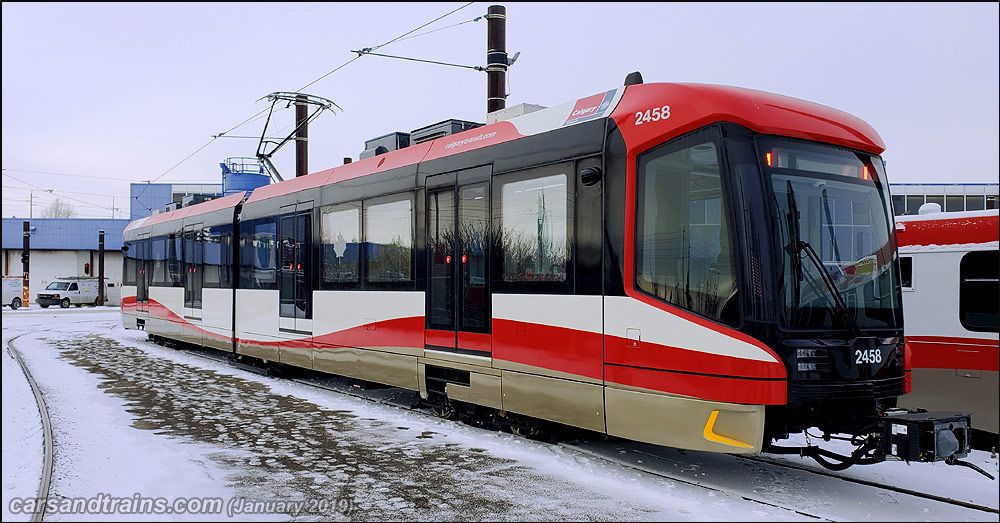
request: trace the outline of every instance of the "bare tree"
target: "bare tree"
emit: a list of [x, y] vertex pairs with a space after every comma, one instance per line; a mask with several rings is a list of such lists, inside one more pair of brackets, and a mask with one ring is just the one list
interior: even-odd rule
[[45, 218], [73, 218], [77, 216], [77, 213], [74, 207], [70, 204], [59, 198], [56, 198], [49, 206], [42, 211], [41, 215]]

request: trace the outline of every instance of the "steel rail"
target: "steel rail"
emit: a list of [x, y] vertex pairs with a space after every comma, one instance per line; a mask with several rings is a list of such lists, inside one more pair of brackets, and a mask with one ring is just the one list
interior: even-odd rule
[[19, 352], [14, 346], [13, 342], [19, 338], [30, 333], [25, 333], [12, 338], [7, 343], [7, 351], [18, 364], [25, 376], [34, 395], [41, 419], [43, 431], [43, 464], [36, 502], [31, 521], [40, 523], [43, 519], [52, 477], [54, 440], [50, 417], [43, 396], [37, 383], [21, 357]]

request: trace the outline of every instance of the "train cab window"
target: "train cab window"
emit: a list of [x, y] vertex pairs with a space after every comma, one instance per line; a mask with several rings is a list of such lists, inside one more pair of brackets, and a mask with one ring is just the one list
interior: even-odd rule
[[321, 212], [321, 232], [322, 280], [323, 284], [359, 284], [360, 267], [359, 262], [361, 231], [361, 211], [359, 202], [324, 207]]
[[124, 285], [133, 286], [137, 285], [136, 274], [136, 256], [137, 248], [134, 242], [127, 242], [125, 244], [126, 248], [124, 252], [124, 257], [122, 283]]
[[913, 290], [912, 269], [912, 256], [901, 256], [899, 259], [900, 263], [901, 283], [901, 287], [905, 290]]
[[965, 254], [960, 263], [959, 311], [961, 323], [969, 330], [983, 332], [1000, 332], [1000, 272], [1000, 251], [975, 251]]
[[408, 194], [403, 198], [396, 196], [364, 203], [364, 238], [367, 258], [366, 269], [367, 281], [371, 283], [390, 283], [411, 282], [413, 278], [413, 236], [414, 220], [412, 196]]
[[636, 202], [635, 271], [636, 289], [655, 298], [684, 308], [704, 316], [731, 324], [738, 323], [738, 304], [735, 266], [731, 244], [726, 197], [722, 190], [719, 146], [702, 132], [667, 144], [640, 156], [638, 161]]
[[[512, 176], [509, 181], [501, 181], [499, 192], [500, 204], [502, 266], [503, 282], [565, 282], [571, 258], [570, 228], [572, 212], [567, 173], [573, 173], [572, 164], [559, 164], [530, 172], [536, 177], [525, 178], [523, 172]], [[546, 175], [545, 170], [555, 174]]]

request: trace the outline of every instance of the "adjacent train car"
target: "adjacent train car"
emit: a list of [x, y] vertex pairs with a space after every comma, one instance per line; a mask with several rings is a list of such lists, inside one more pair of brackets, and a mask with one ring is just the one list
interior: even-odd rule
[[906, 340], [912, 353], [912, 393], [901, 399], [900, 406], [942, 409], [960, 405], [972, 414], [972, 427], [986, 434], [976, 434], [975, 442], [995, 447], [1000, 429], [1000, 384], [998, 380], [1000, 333], [1000, 287], [997, 280], [1000, 267], [998, 210], [988, 210], [903, 216], [896, 218], [901, 268]]
[[[881, 138], [868, 124], [839, 110], [796, 99], [737, 87], [639, 83], [257, 189], [248, 197], [232, 196], [140, 220], [127, 227], [124, 324], [160, 336], [214, 346], [240, 357], [281, 363], [417, 391], [443, 415], [481, 416], [528, 431], [539, 419], [660, 445], [727, 453], [802, 452], [831, 467], [901, 458], [914, 461], [953, 460], [968, 453], [967, 415], [915, 416], [892, 408], [907, 389], [908, 364], [904, 351], [901, 287]], [[851, 437], [859, 448], [849, 457], [810, 447], [787, 449], [771, 444], [810, 427]], [[927, 438], [895, 437], [908, 429], [932, 434]]]

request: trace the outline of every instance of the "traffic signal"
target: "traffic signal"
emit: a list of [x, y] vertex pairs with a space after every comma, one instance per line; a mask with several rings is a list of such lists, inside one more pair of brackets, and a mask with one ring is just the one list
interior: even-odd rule
[[84, 266], [84, 274], [89, 275], [90, 275], [90, 265], [89, 263], [85, 263]]

